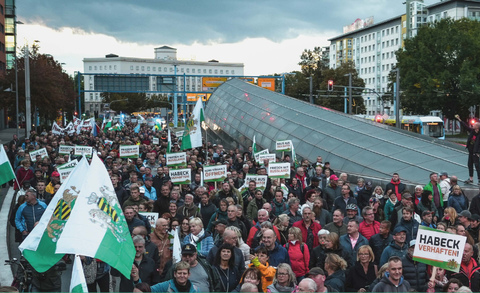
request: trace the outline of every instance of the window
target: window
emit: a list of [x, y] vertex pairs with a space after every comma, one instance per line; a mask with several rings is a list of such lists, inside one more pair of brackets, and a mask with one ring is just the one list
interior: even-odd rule
[[382, 34], [382, 36], [385, 36], [385, 31], [383, 29]]
[[371, 60], [371, 56], [369, 56], [369, 62], [373, 61]]
[[[170, 68], [170, 72], [173, 72], [174, 71], [173, 68]], [[165, 67], [165, 69], [166, 69], [166, 68]]]
[[363, 35], [361, 38], [361, 42], [363, 42]]
[[184, 68], [181, 68], [180, 72], [181, 70], [182, 74], [184, 72]]
[[192, 71], [192, 73], [195, 73], [195, 68], [193, 68]]
[[394, 32], [394, 28], [392, 26], [391, 30], [391, 34], [395, 33]]
[[188, 69], [187, 67], [186, 72], [189, 73], [190, 71], [189, 67]]
[[369, 40], [371, 40], [371, 36], [372, 37], [370, 33], [369, 35]]
[[385, 58], [385, 53], [382, 53], [382, 60], [386, 59]]
[[115, 66], [114, 64], [114, 70], [118, 69], [117, 68], [116, 64]]
[[220, 74], [223, 74], [223, 70], [220, 70]]
[[214, 72], [216, 73], [214, 74], [218, 74], [218, 70], [216, 68]]
[[389, 41], [386, 42], [386, 47], [389, 47]]
[[235, 72], [233, 69], [231, 73], [233, 74], [231, 75], [235, 74]]
[[102, 66], [99, 66], [99, 70], [102, 70]]
[[92, 66], [89, 66], [89, 70], [92, 70]]
[[212, 69], [209, 69], [209, 74], [212, 74], [213, 70], [212, 72]]
[[385, 76], [382, 77], [382, 82], [385, 82]]
[[375, 45], [372, 45], [372, 50], [375, 50]]
[[207, 70], [205, 69], [203, 69], [203, 73], [207, 73]]
[[395, 28], [396, 33], [400, 32], [399, 31], [399, 27], [397, 25]]
[[375, 56], [376, 55], [372, 56], [372, 61], [375, 62]]
[[385, 71], [385, 65], [382, 65], [382, 71]]
[[368, 47], [368, 51], [371, 51], [372, 50], [372, 46], [370, 44]]
[[386, 57], [388, 60], [389, 56], [389, 52], [386, 53]]
[[363, 53], [363, 47], [361, 47], [361, 53]]
[[145, 71], [145, 66], [142, 66], [141, 69], [143, 71]]
[[361, 70], [361, 74], [363, 75], [364, 71], [363, 67]]
[[94, 66], [94, 70], [97, 70], [97, 66]]
[[226, 70], [226, 74], [229, 74], [229, 70]]
[[396, 41], [395, 43], [398, 47], [399, 43], [399, 38], [396, 38]]
[[[164, 67], [164, 72], [167, 72], [167, 67]], [[172, 70], [174, 69], [170, 68], [170, 72], [174, 71]], [[159, 66], [159, 71], [161, 71], [161, 69]]]
[[385, 42], [382, 42], [382, 48], [385, 48]]
[[150, 66], [147, 66], [147, 71], [150, 71]]
[[156, 67], [152, 67], [152, 71], [156, 71]]
[[390, 34], [390, 30], [388, 29], [386, 29], [386, 35], [388, 36]]

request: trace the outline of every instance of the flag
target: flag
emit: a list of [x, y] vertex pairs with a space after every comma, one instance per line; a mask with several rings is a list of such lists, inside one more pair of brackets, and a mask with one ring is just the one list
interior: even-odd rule
[[156, 119], [155, 121], [155, 125], [154, 129], [161, 130], [162, 130], [162, 127], [160, 119]]
[[15, 178], [15, 175], [11, 166], [8, 158], [4, 148], [2, 144], [0, 144], [0, 185], [2, 185], [7, 182]]
[[168, 140], [167, 149], [167, 153], [171, 153], [171, 136], [170, 129], [168, 129]]
[[258, 153], [257, 152], [257, 147], [256, 143], [255, 134], [253, 138], [252, 150], [252, 154]]
[[80, 134], [81, 130], [81, 129], [83, 126], [84, 120], [80, 120], [82, 121], [78, 124], [80, 125], [77, 125], [76, 129], [76, 133], [79, 134]]
[[123, 127], [118, 123], [116, 124], [112, 127], [108, 128], [109, 132], [110, 130], [113, 131], [118, 131], [122, 130]]
[[179, 262], [180, 260], [181, 262], [181, 252], [180, 233], [180, 227], [177, 226], [175, 231], [173, 233], [173, 237], [172, 242], [173, 240], [172, 253], [172, 259], [174, 264]]
[[292, 156], [293, 164], [295, 168], [299, 167], [300, 164], [299, 163], [297, 159], [296, 154], [293, 143], [292, 144]]
[[97, 127], [98, 127], [96, 123], [94, 118], [93, 117], [90, 121], [92, 126], [92, 130], [91, 132], [95, 138], [96, 136], [97, 138], [98, 132]]
[[102, 132], [104, 130], [106, 122], [105, 117], [104, 115], [101, 127]]
[[191, 116], [188, 120], [185, 126], [185, 130], [182, 139], [182, 150], [184, 150], [202, 146], [201, 122], [205, 120], [204, 117], [202, 99], [198, 99], [195, 107]]
[[134, 128], [134, 131], [135, 133], [139, 133], [140, 131], [140, 124], [136, 124], [138, 125]]
[[83, 157], [75, 167], [52, 199], [39, 222], [36, 226], [19, 247], [25, 257], [37, 272], [45, 272], [58, 262], [63, 256], [63, 254], [55, 254], [58, 239], [59, 239], [62, 233], [62, 229], [69, 218], [76, 199], [79, 194], [89, 170], [89, 166], [87, 158]]
[[88, 292], [88, 289], [81, 260], [79, 255], [76, 255], [75, 258], [72, 270], [72, 275], [70, 283], [70, 292]]
[[135, 250], [128, 226], [117, 198], [115, 191], [104, 164], [100, 160], [97, 155], [93, 155], [89, 171], [84, 181], [85, 183], [76, 201], [70, 217], [65, 225], [61, 236], [57, 244], [56, 253], [79, 254], [99, 259], [121, 272], [128, 279], [130, 279], [131, 270], [135, 255]]
[[106, 132], [112, 127], [112, 119], [109, 119], [104, 126], [104, 127], [103, 131]]

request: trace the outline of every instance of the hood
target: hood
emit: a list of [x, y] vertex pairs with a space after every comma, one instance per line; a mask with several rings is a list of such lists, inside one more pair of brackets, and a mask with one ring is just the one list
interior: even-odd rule
[[385, 274], [381, 280], [379, 281], [381, 282], [389, 284], [390, 286], [399, 287], [403, 284], [404, 280], [404, 277], [402, 276], [398, 285], [399, 286], [394, 285], [390, 280], [389, 277], [389, 273], [387, 272], [385, 272]]
[[284, 204], [286, 204], [286, 202], [284, 198], [281, 203], [276, 202], [278, 201], [273, 200], [272, 202], [275, 206], [280, 208], [283, 207]]
[[222, 216], [226, 216], [225, 217], [227, 216], [227, 211], [221, 211], [218, 207], [217, 209], [217, 213]]
[[344, 284], [346, 282], [345, 271], [344, 271], [340, 269], [338, 270], [332, 274], [327, 277], [327, 279], [337, 278], [341, 280]]
[[401, 248], [400, 246], [396, 244], [394, 240], [393, 239], [389, 246], [397, 250], [407, 250], [408, 248], [408, 246], [405, 242]]
[[398, 185], [401, 184], [401, 180], [400, 179], [396, 182], [392, 180], [394, 179], [391, 179], [390, 183], [394, 185]]

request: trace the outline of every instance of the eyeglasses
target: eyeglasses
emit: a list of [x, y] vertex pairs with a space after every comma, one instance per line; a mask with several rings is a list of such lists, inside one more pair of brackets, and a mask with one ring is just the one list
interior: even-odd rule
[[364, 214], [367, 216], [374, 215], [374, 213], [370, 213], [368, 214]]

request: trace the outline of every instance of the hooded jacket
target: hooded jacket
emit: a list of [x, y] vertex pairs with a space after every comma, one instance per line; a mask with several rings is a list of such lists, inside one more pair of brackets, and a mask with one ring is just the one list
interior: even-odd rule
[[423, 292], [427, 289], [426, 287], [428, 282], [427, 269], [427, 265], [413, 260], [411, 256], [407, 252], [407, 255], [402, 258], [403, 271], [403, 275], [406, 281], [407, 279], [412, 289], [414, 289], [418, 292]]
[[[297, 278], [306, 275], [309, 271], [309, 267], [310, 253], [307, 245], [298, 241], [293, 242], [289, 240], [288, 245], [288, 252], [290, 259], [291, 267]], [[283, 247], [287, 248], [287, 244]], [[303, 250], [302, 246], [303, 244]]]
[[331, 286], [331, 287], [339, 292], [345, 292], [345, 284], [346, 282], [345, 271], [344, 271], [340, 269], [335, 272], [327, 277], [325, 280], [325, 285], [327, 286]]
[[208, 232], [212, 232], [213, 224], [213, 222], [217, 220], [222, 219], [228, 220], [228, 216], [227, 211], [221, 211], [218, 207], [217, 210], [211, 217], [208, 223], [207, 229], [206, 229]]
[[283, 199], [281, 203], [279, 203], [275, 200], [274, 199], [271, 203], [272, 209], [272, 213], [277, 217], [281, 214], [288, 210], [288, 205], [285, 199]]
[[406, 233], [406, 243], [409, 243], [411, 240], [416, 239], [419, 227], [419, 223], [412, 217], [413, 218], [409, 221], [405, 221], [403, 217], [402, 217], [400, 221], [396, 226], [397, 227], [395, 228], [400, 227], [404, 228], [407, 232]]
[[389, 258], [393, 256], [397, 256], [401, 258], [405, 256], [408, 250], [408, 246], [405, 242], [402, 247], [401, 247], [394, 242], [396, 241], [392, 241], [388, 247], [386, 247], [382, 254], [380, 259], [379, 266], [380, 267], [387, 262]]
[[411, 287], [408, 281], [404, 280], [404, 277], [402, 276], [398, 285], [398, 286], [395, 285], [390, 281], [388, 272], [387, 271], [380, 281], [372, 290], [372, 292], [407, 292], [409, 291]]
[[397, 196], [397, 198], [400, 202], [401, 200], [401, 195], [405, 189], [406, 187], [406, 185], [404, 184], [399, 180], [396, 182], [393, 181], [393, 179], [391, 179], [391, 182], [386, 185], [385, 192], [389, 190], [392, 190]]
[[288, 253], [287, 250], [276, 242], [275, 241], [275, 246], [273, 250], [269, 251], [270, 254], [269, 259], [269, 264], [274, 267], [278, 267], [279, 264], [284, 263], [290, 264], [290, 258]]

